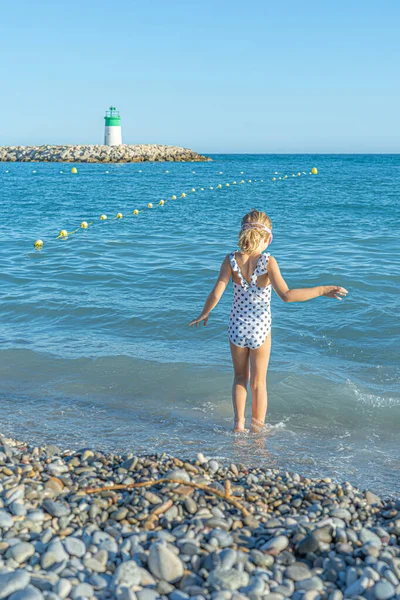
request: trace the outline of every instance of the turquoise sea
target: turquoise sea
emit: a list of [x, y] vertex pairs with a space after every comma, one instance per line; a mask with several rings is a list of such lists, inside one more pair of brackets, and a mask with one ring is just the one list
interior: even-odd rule
[[[268, 465], [309, 475], [330, 477], [386, 494], [399, 493], [400, 444], [399, 241], [400, 155], [215, 155], [210, 163], [170, 163], [111, 165], [78, 164], [78, 174], [71, 175], [71, 165], [0, 163], [1, 320], [0, 325], [0, 432], [18, 438], [73, 447], [91, 446], [124, 452], [164, 452], [190, 458], [201, 450], [205, 455], [252, 465]], [[254, 207], [266, 211], [273, 221], [274, 241], [270, 248], [291, 288], [338, 283], [350, 292], [343, 302], [322, 298], [299, 304], [285, 304], [273, 293], [273, 345], [268, 380], [270, 429], [264, 435], [232, 435], [231, 369], [227, 330], [232, 291], [231, 285], [205, 328], [192, 330], [187, 323], [198, 315], [225, 255], [235, 248], [241, 216]], [[83, 219], [94, 224], [64, 240], [56, 239], [60, 229], [75, 230]], [[145, 207], [149, 201], [155, 205], [134, 217], [131, 210]], [[44, 250], [34, 251], [33, 241], [43, 239]], [[308, 174], [313, 166], [319, 168], [316, 176]], [[287, 173], [287, 180], [270, 181]], [[107, 221], [98, 220], [101, 213], [107, 214]], [[123, 219], [113, 219], [117, 212], [123, 213]]]

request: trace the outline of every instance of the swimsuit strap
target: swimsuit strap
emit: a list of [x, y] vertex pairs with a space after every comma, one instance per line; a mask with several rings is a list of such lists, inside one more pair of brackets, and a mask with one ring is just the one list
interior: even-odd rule
[[249, 284], [244, 278], [242, 274], [239, 266], [236, 259], [235, 255], [235, 251], [232, 251], [230, 255], [230, 262], [232, 270], [238, 274], [241, 284], [242, 287], [246, 289], [249, 288]]
[[261, 254], [258, 260], [255, 268], [251, 276], [251, 280], [250, 284], [243, 276], [235, 256], [235, 250], [230, 255], [230, 262], [232, 270], [237, 273], [240, 279], [241, 285], [243, 288], [247, 289], [250, 287], [257, 286], [257, 280], [258, 276], [265, 274], [267, 271], [267, 266], [269, 257], [269, 253]]
[[268, 272], [267, 271], [267, 266], [269, 257], [269, 253], [265, 254], [261, 254], [257, 262], [256, 268], [255, 269], [251, 277], [251, 285], [253, 286], [257, 286], [257, 280], [258, 276], [263, 275]]

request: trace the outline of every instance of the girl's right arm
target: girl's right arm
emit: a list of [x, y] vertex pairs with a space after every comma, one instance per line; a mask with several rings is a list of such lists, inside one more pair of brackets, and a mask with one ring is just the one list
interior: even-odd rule
[[330, 298], [343, 299], [339, 296], [346, 296], [348, 292], [343, 287], [337, 286], [319, 286], [307, 288], [290, 289], [282, 276], [277, 262], [275, 258], [270, 255], [268, 263], [268, 274], [272, 285], [275, 291], [284, 302], [301, 302], [310, 300], [321, 296], [325, 296]]

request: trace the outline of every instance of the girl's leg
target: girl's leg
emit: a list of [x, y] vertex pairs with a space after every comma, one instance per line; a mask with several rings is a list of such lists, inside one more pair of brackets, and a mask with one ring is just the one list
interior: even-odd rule
[[250, 361], [251, 375], [250, 382], [252, 394], [252, 428], [254, 432], [260, 431], [264, 425], [267, 409], [267, 385], [266, 380], [271, 348], [271, 334], [270, 332], [262, 346], [254, 350], [250, 349]]
[[247, 393], [247, 387], [249, 380], [250, 373], [249, 370], [249, 348], [241, 348], [236, 346], [230, 342], [231, 352], [234, 370], [234, 378], [232, 390], [232, 398], [235, 417], [234, 426], [234, 431], [244, 431], [245, 412], [245, 408]]

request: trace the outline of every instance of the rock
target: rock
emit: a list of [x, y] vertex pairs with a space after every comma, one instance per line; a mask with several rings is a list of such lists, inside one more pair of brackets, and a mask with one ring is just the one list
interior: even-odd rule
[[145, 588], [136, 592], [136, 597], [137, 595], [138, 600], [156, 600], [160, 598], [160, 594], [155, 590], [147, 588], [148, 589]]
[[296, 584], [296, 589], [299, 590], [315, 590], [322, 591], [324, 586], [323, 587], [323, 582], [319, 577], [315, 576], [299, 581]]
[[381, 539], [373, 532], [366, 528], [361, 529], [361, 530], [359, 535], [360, 539], [364, 544], [368, 542], [377, 547], [380, 548], [382, 545]]
[[47, 498], [43, 503], [43, 507], [46, 512], [55, 517], [60, 517], [65, 516], [70, 514], [70, 509], [65, 505], [60, 502], [54, 501]]
[[307, 565], [303, 563], [294, 563], [287, 568], [285, 573], [286, 577], [296, 582], [311, 578], [311, 573]]
[[12, 516], [6, 511], [4, 510], [0, 510], [0, 528], [4, 529], [8, 529], [12, 527], [14, 523]]
[[368, 504], [373, 505], [380, 505], [382, 504], [381, 499], [380, 497], [373, 493], [369, 491], [366, 491], [366, 500]]
[[210, 460], [208, 464], [208, 468], [211, 473], [215, 473], [218, 471], [219, 467], [219, 465], [217, 461], [215, 460]]
[[9, 598], [9, 600], [44, 600], [44, 597], [41, 591], [34, 587], [29, 585], [22, 590], [13, 593]]
[[0, 573], [0, 599], [6, 598], [13, 593], [17, 591], [21, 590], [25, 588], [29, 585], [30, 581], [30, 576], [26, 571], [22, 570], [16, 570], [11, 572], [5, 573]]
[[70, 595], [71, 599], [74, 600], [78, 600], [90, 598], [94, 595], [94, 591], [92, 586], [90, 584], [86, 583], [81, 583], [76, 586], [73, 589]]
[[362, 576], [345, 589], [344, 594], [346, 596], [350, 596], [363, 595], [366, 590], [367, 590], [369, 585], [369, 581], [368, 577]]
[[288, 547], [289, 543], [289, 539], [285, 536], [281, 535], [280, 536], [274, 537], [264, 544], [261, 548], [264, 552], [273, 556], [277, 556], [279, 554]]
[[372, 589], [372, 594], [376, 600], [388, 600], [395, 596], [396, 591], [394, 587], [389, 581], [381, 580], [374, 585]]
[[318, 538], [313, 533], [309, 533], [303, 540], [301, 540], [297, 546], [297, 550], [299, 554], [305, 555], [309, 553], [313, 553], [317, 551], [319, 547], [319, 542]]
[[86, 553], [86, 547], [82, 540], [72, 536], [68, 536], [70, 537], [65, 538], [63, 543], [66, 550], [70, 556], [74, 556], [81, 557]]
[[136, 562], [132, 560], [128, 560], [128, 561], [121, 563], [115, 572], [112, 579], [114, 591], [118, 587], [131, 587], [137, 585], [141, 582], [141, 573], [139, 567]]
[[186, 470], [182, 469], [173, 469], [169, 471], [166, 473], [165, 478], [177, 480], [184, 482], [189, 482], [190, 480], [190, 476]]
[[72, 588], [72, 584], [71, 583], [68, 579], [64, 578], [60, 578], [59, 580], [54, 587], [54, 592], [60, 596], [60, 598], [67, 598]]
[[183, 564], [179, 557], [170, 550], [164, 542], [153, 542], [150, 547], [150, 551], [148, 559], [148, 566], [151, 573], [156, 577], [164, 580], [170, 583], [174, 583], [180, 580], [183, 574], [184, 570]]
[[34, 554], [35, 550], [33, 544], [26, 542], [19, 542], [11, 547], [7, 552], [7, 557], [13, 558], [17, 563], [21, 564], [25, 562]]
[[213, 590], [219, 591], [220, 590], [231, 590], [233, 591], [248, 585], [249, 579], [248, 573], [244, 571], [240, 571], [237, 569], [231, 569], [227, 570], [218, 568], [210, 572], [207, 582], [208, 586]]
[[[212, 160], [186, 148], [154, 144], [123, 145], [117, 146], [88, 145], [34, 146], [6, 146], [0, 147], [0, 161], [14, 162], [18, 161], [29, 162], [85, 162], [89, 163], [98, 162], [107, 163], [111, 162], [116, 163], [153, 161], [207, 161]], [[52, 456], [61, 453], [56, 446], [50, 445], [47, 449], [47, 456]], [[82, 463], [93, 456], [93, 452], [89, 448], [82, 452]], [[12, 451], [6, 443], [5, 453]]]

